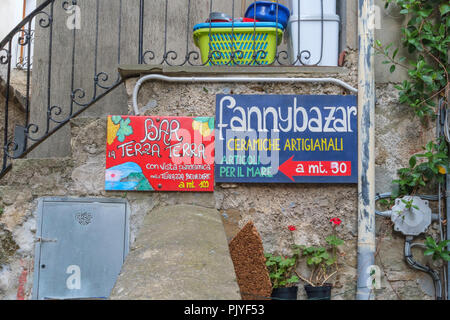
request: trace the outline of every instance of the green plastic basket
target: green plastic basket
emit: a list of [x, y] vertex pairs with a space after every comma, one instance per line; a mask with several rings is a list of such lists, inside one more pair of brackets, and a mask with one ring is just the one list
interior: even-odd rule
[[[276, 47], [281, 43], [283, 35], [283, 30], [275, 27], [239, 27], [229, 28], [227, 27], [213, 28], [206, 27], [195, 30], [193, 35], [195, 44], [200, 50], [203, 64], [214, 65], [267, 65], [273, 63], [276, 55]], [[232, 50], [235, 54], [233, 61], [230, 62]], [[276, 45], [277, 36], [275, 35], [278, 30], [278, 44]], [[211, 59], [209, 56], [211, 48]], [[256, 59], [253, 58], [256, 53]]]

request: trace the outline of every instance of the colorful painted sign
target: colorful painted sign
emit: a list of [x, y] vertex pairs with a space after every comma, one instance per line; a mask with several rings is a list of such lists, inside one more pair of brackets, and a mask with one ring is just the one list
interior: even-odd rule
[[216, 95], [216, 169], [215, 182], [266, 183], [357, 183], [357, 96], [319, 95]]
[[208, 117], [177, 117], [133, 116], [108, 116], [107, 129], [107, 149], [105, 183], [105, 190], [138, 191], [185, 191], [212, 192], [214, 188], [214, 118]]

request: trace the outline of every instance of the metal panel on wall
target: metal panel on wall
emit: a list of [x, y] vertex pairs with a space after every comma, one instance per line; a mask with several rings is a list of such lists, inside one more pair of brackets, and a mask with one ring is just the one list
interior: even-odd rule
[[35, 254], [35, 273], [33, 293], [33, 299], [99, 299], [108, 298], [118, 276], [129, 249], [128, 214], [127, 201], [119, 199], [80, 199], [46, 198], [40, 200], [38, 210], [38, 227]]

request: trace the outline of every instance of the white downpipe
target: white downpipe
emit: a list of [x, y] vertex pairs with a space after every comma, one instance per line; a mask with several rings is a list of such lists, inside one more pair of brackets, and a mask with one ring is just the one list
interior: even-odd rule
[[375, 100], [374, 45], [375, 9], [374, 0], [358, 0], [359, 63], [358, 72], [358, 122], [359, 126], [358, 143], [358, 243], [357, 289], [356, 300], [369, 300], [373, 298], [372, 291], [373, 286], [371, 273], [374, 269], [376, 244], [375, 239]]
[[304, 78], [270, 77], [173, 77], [157, 74], [152, 74], [141, 77], [137, 82], [134, 88], [132, 99], [133, 108], [135, 115], [140, 115], [138, 104], [138, 95], [141, 87], [144, 82], [153, 80], [169, 82], [190, 83], [208, 83], [206, 82], [215, 83], [248, 83], [252, 82], [267, 83], [330, 83], [338, 85], [348, 90], [353, 93], [357, 93], [359, 91], [342, 80], [331, 78]]

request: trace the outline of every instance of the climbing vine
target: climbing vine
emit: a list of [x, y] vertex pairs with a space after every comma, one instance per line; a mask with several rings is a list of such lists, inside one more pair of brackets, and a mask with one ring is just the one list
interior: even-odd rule
[[[389, 66], [391, 74], [398, 68], [407, 69], [408, 79], [395, 86], [399, 93], [399, 103], [409, 106], [416, 116], [420, 119], [423, 126], [427, 127], [430, 120], [434, 120], [439, 111], [440, 105], [448, 105], [450, 92], [449, 69], [450, 17], [450, 4], [448, 0], [386, 0], [386, 7], [392, 4], [398, 6], [401, 14], [407, 18], [407, 24], [401, 29], [402, 37], [402, 45], [407, 51], [407, 56], [399, 56], [400, 48], [395, 48], [393, 44], [383, 45], [378, 39], [375, 43], [375, 51], [386, 58], [383, 63]], [[443, 183], [445, 174], [448, 170], [448, 153], [446, 140], [441, 138], [436, 141], [430, 141], [423, 148], [425, 152], [411, 156], [409, 163], [409, 167], [398, 169], [398, 178], [392, 182], [399, 187], [393, 194], [393, 198], [415, 193], [418, 188], [432, 185], [434, 183]]]

